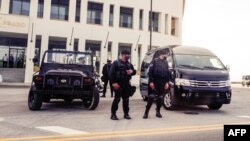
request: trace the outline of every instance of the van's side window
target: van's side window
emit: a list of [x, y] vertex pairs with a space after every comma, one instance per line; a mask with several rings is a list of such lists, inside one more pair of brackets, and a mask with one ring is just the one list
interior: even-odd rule
[[168, 56], [167, 59], [168, 64], [169, 68], [169, 69], [173, 69], [173, 61], [172, 56]]
[[150, 53], [152, 54], [146, 54], [146, 55], [142, 63], [141, 70], [141, 77], [146, 77], [148, 72], [148, 69], [153, 57], [154, 53]]

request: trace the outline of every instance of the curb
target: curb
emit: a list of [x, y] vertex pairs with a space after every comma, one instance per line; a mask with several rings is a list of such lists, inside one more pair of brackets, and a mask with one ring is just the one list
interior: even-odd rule
[[29, 83], [0, 83], [0, 88], [29, 88], [31, 84]]

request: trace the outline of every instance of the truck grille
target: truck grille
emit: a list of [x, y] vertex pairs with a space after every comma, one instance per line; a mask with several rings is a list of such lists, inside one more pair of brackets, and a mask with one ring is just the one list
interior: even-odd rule
[[69, 85], [70, 83], [70, 77], [58, 77], [58, 83], [57, 81], [58, 85], [62, 86], [63, 85]]
[[227, 82], [225, 81], [204, 81], [190, 80], [190, 85], [194, 87], [226, 87], [227, 86]]

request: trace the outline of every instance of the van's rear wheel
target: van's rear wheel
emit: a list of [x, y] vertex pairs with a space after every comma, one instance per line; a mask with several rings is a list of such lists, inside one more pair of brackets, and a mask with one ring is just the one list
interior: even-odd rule
[[224, 104], [218, 103], [215, 103], [207, 105], [210, 110], [219, 110], [222, 106]]
[[167, 92], [164, 96], [163, 105], [165, 109], [169, 110], [173, 110], [177, 107], [176, 106], [175, 102], [176, 104], [175, 100], [176, 102], [174, 95], [174, 91], [172, 88], [171, 90]]

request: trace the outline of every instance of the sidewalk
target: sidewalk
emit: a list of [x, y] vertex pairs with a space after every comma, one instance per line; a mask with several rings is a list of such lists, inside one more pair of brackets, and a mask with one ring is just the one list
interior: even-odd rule
[[9, 87], [18, 88], [26, 88], [30, 87], [31, 84], [29, 83], [7, 83], [3, 82], [1, 83], [0, 81], [0, 88], [11, 88]]

